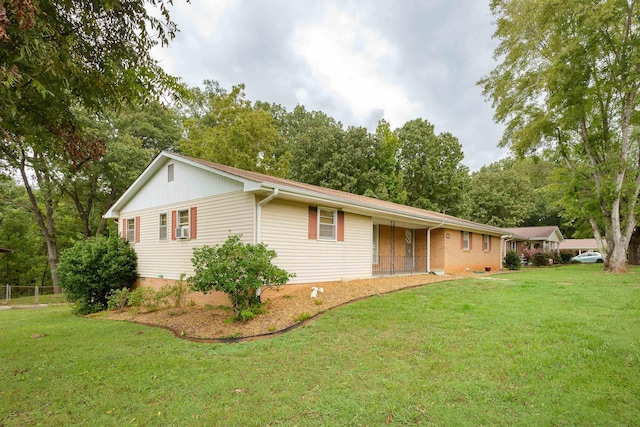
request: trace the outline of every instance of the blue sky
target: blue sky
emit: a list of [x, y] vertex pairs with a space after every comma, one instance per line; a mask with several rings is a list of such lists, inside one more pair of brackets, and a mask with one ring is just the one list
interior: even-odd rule
[[321, 110], [348, 126], [364, 126], [373, 131], [378, 121], [384, 117], [395, 129], [410, 120], [420, 117], [434, 124], [437, 132], [450, 132], [459, 139], [465, 154], [464, 163], [474, 170], [506, 156], [508, 151], [497, 147], [503, 128], [493, 122], [491, 105], [484, 98], [476, 82], [494, 67], [493, 52], [496, 42], [492, 39], [493, 27], [488, 2], [472, 0], [370, 0], [366, 1], [224, 0], [192, 0], [190, 4], [177, 0], [170, 11], [180, 30], [170, 48], [154, 49], [154, 54], [166, 71], [181, 78], [191, 86], [200, 85], [204, 79], [218, 80], [225, 88], [244, 82], [248, 99], [279, 103], [289, 110], [301, 103], [309, 110]]

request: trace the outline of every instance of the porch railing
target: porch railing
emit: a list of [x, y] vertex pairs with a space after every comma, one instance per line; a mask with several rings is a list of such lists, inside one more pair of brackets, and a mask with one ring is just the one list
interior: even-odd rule
[[378, 256], [377, 263], [375, 261], [372, 266], [372, 271], [374, 275], [411, 273], [416, 272], [427, 272], [427, 267], [426, 256], [422, 257], [390, 256]]

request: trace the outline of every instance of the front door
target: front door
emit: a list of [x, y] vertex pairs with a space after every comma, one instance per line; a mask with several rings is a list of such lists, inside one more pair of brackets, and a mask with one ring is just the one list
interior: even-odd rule
[[414, 267], [414, 253], [415, 239], [414, 230], [410, 229], [405, 229], [405, 271], [413, 271]]

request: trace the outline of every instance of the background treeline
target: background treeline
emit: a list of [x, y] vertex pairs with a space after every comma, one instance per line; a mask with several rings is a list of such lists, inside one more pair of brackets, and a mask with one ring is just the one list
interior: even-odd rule
[[[98, 142], [106, 147], [99, 155], [72, 162], [65, 153], [51, 148], [42, 151], [37, 144], [22, 143], [21, 149], [4, 149], [0, 182], [0, 247], [16, 250], [0, 256], [0, 275], [5, 283], [49, 285], [52, 280], [51, 245], [55, 255], [82, 238], [116, 232], [115, 224], [101, 217], [160, 151], [169, 150], [227, 165], [431, 210], [497, 226], [560, 225], [566, 236], [589, 235], [589, 228], [561, 204], [564, 191], [557, 178], [563, 169], [550, 160], [539, 157], [502, 160], [471, 173], [463, 163], [464, 155], [461, 144], [452, 133], [436, 133], [434, 126], [425, 119], [416, 118], [395, 129], [383, 119], [372, 133], [364, 127], [345, 126], [321, 111], [310, 111], [300, 104], [290, 111], [280, 105], [246, 99], [243, 84], [227, 90], [214, 81], [206, 81], [202, 87], [186, 88], [179, 102], [172, 102], [170, 106], [154, 102], [132, 109], [90, 114], [79, 109], [73, 113], [81, 119], [84, 138]], [[38, 226], [38, 215], [44, 227]]]

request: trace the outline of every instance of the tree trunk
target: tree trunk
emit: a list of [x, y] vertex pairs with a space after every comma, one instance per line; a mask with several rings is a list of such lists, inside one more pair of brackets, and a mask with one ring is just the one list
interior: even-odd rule
[[[19, 168], [23, 184], [27, 193], [37, 224], [45, 241], [47, 248], [48, 261], [50, 270], [54, 294], [61, 294], [62, 290], [59, 283], [59, 277], [56, 272], [58, 261], [58, 251], [57, 244], [55, 240], [55, 226], [53, 218], [54, 209], [52, 197], [44, 197], [45, 201], [45, 215], [41, 210], [29, 181], [26, 168], [26, 154], [21, 150], [21, 157], [19, 161]], [[40, 173], [37, 170], [35, 174], [42, 192], [46, 188], [50, 182], [48, 175]]]
[[628, 272], [627, 265], [627, 254], [626, 245], [620, 242], [613, 241], [613, 247], [608, 247], [605, 262], [605, 271], [616, 273], [623, 273]]

